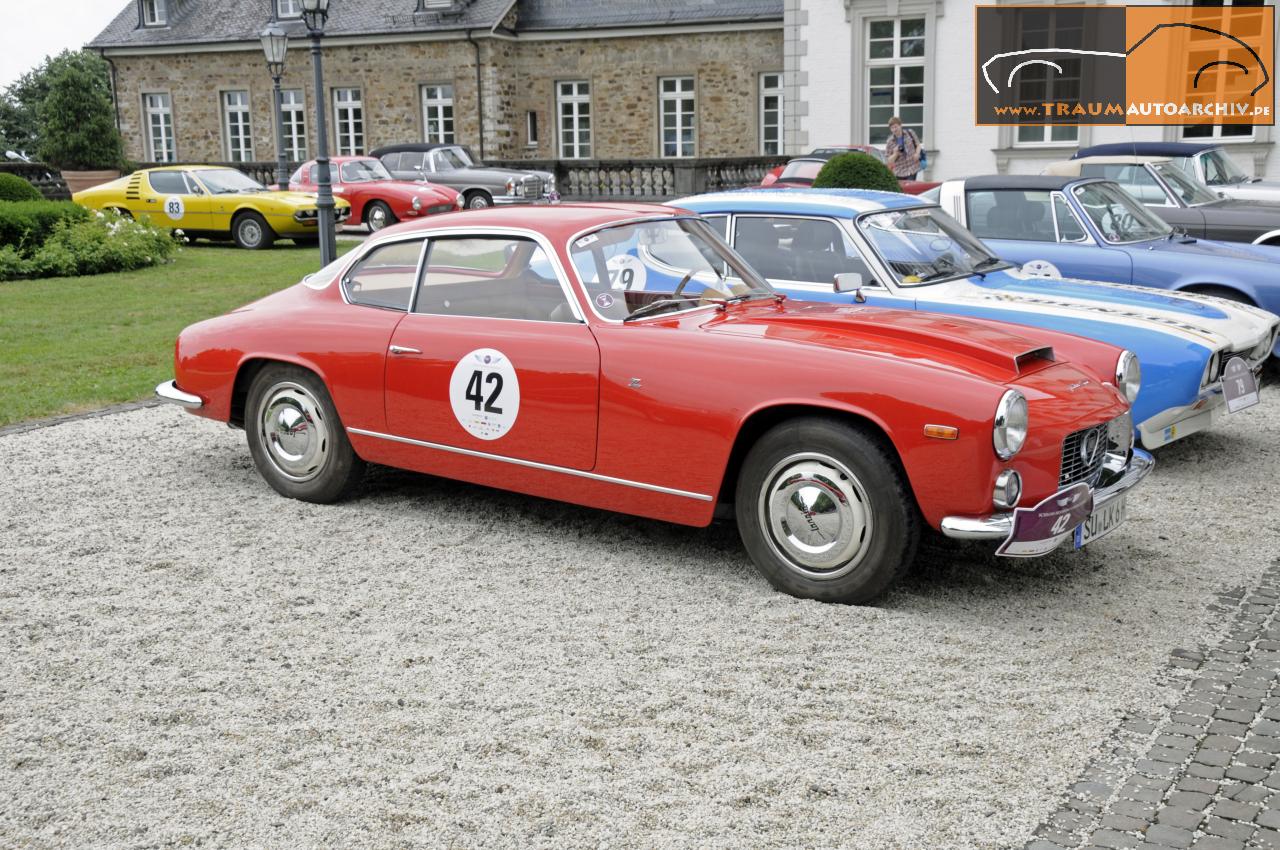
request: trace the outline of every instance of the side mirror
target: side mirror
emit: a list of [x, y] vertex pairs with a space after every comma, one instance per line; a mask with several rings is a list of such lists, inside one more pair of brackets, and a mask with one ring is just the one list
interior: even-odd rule
[[856, 303], [865, 303], [866, 299], [862, 292], [863, 276], [859, 273], [854, 272], [850, 273], [838, 273], [834, 277], [833, 291], [838, 294], [850, 292], [854, 292], [854, 299]]

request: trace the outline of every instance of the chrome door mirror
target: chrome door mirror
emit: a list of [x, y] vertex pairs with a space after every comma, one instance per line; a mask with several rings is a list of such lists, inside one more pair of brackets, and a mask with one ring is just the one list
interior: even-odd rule
[[834, 276], [834, 282], [833, 289], [835, 293], [855, 292], [861, 289], [863, 284], [863, 278], [861, 274], [856, 272], [849, 272], [845, 273], [839, 273]]

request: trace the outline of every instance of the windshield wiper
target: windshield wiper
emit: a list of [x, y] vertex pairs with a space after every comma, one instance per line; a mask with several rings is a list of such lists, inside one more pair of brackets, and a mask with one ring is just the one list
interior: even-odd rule
[[985, 270], [992, 270], [996, 266], [1002, 265], [1006, 262], [1000, 258], [992, 256], [980, 261], [972, 266], [972, 273], [985, 280]]
[[699, 298], [683, 297], [676, 298], [661, 298], [644, 305], [638, 308], [622, 320], [624, 323], [652, 313], [662, 308], [682, 303], [692, 302], [696, 302]]

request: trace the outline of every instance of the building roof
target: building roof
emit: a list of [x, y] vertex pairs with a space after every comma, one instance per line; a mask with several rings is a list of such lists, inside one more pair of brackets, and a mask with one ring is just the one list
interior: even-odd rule
[[1097, 156], [1113, 156], [1126, 155], [1172, 157], [1191, 157], [1203, 151], [1222, 146], [1218, 144], [1202, 143], [1144, 142], [1127, 142], [1096, 145], [1080, 149], [1073, 155], [1072, 159]]
[[[488, 30], [498, 27], [512, 7], [516, 6], [516, 31], [572, 30], [689, 24], [736, 23], [755, 21], [783, 21], [783, 0], [459, 0], [452, 12], [416, 12], [417, 0], [342, 0], [333, 3], [325, 29], [326, 36], [339, 37]], [[111, 24], [86, 46], [98, 49], [256, 41], [269, 20], [272, 7], [270, 0], [169, 0], [169, 23], [165, 26], [140, 28], [138, 0], [129, 0]], [[282, 22], [291, 35], [301, 35], [305, 29], [297, 19]]]
[[932, 205], [928, 201], [909, 195], [898, 193], [851, 189], [769, 188], [740, 190], [693, 196], [667, 202], [670, 206], [688, 209], [705, 214], [723, 212], [834, 215], [846, 217], [862, 213]]

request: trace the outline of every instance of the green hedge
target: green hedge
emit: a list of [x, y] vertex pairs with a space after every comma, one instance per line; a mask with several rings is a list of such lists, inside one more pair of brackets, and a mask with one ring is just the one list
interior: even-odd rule
[[70, 201], [39, 201], [9, 202], [0, 201], [0, 247], [11, 247], [21, 254], [29, 255], [41, 246], [52, 234], [58, 224], [65, 222], [73, 223], [87, 220], [91, 217], [88, 210]]
[[812, 184], [814, 188], [848, 188], [900, 192], [901, 188], [897, 179], [885, 165], [873, 156], [862, 152], [851, 152], [834, 156], [825, 164]]
[[180, 248], [169, 232], [149, 223], [121, 217], [115, 214], [94, 213], [61, 220], [54, 224], [42, 245], [25, 251], [13, 245], [0, 245], [0, 279], [79, 276], [131, 270], [167, 262]]
[[43, 199], [41, 193], [30, 183], [21, 177], [8, 173], [0, 172], [0, 201], [15, 202], [38, 201]]

